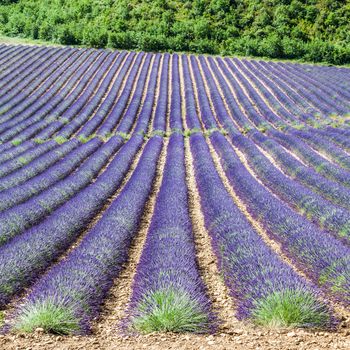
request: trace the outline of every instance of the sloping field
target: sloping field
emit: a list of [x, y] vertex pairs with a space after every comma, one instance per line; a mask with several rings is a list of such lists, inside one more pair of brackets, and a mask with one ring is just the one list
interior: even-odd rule
[[[251, 349], [261, 345], [294, 348], [349, 348], [350, 253], [350, 69], [214, 57], [126, 52], [68, 48], [0, 45], [0, 302], [4, 335], [0, 340], [3, 347], [29, 346], [46, 344], [48, 348], [59, 348], [58, 342], [69, 348], [107, 348], [111, 346], [170, 348], [210, 346]], [[198, 335], [173, 336], [178, 332]], [[144, 333], [161, 332], [147, 338]], [[89, 338], [75, 337], [93, 333]], [[47, 336], [40, 333], [57, 334], [61, 336]]]

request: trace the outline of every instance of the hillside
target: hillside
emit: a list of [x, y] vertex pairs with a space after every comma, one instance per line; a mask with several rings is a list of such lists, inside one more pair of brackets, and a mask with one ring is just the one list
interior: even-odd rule
[[193, 1], [177, 0], [172, 1], [162, 0], [122, 0], [118, 1], [106, 0], [5, 0], [0, 7], [0, 32], [9, 36], [21, 36], [64, 44], [150, 51], [179, 51], [227, 55], [263, 56], [273, 58], [299, 59], [308, 61], [338, 64], [350, 63], [350, 1], [316, 0], [299, 1], [295, 0], [197, 0]]

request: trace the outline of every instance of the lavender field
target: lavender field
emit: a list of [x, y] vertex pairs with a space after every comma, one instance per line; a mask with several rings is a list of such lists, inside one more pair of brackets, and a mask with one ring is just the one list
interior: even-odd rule
[[112, 323], [113, 332], [134, 335], [156, 332], [222, 333], [227, 314], [241, 323], [262, 328], [302, 328], [336, 330], [349, 318], [350, 294], [350, 69], [218, 57], [51, 47], [0, 45], [0, 299], [2, 331], [6, 333], [41, 332], [70, 335], [94, 333], [104, 319], [118, 314]]

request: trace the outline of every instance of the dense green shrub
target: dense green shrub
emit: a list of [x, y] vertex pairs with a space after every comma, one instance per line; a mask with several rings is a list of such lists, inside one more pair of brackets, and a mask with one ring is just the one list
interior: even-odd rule
[[9, 36], [21, 36], [66, 44], [152, 51], [189, 51], [198, 53], [221, 54], [235, 54], [276, 58], [300, 59], [318, 62], [326, 62], [336, 64], [350, 63], [350, 2], [342, 0], [193, 0], [21, 0], [16, 1], [4, 0], [0, 2], [0, 32]]

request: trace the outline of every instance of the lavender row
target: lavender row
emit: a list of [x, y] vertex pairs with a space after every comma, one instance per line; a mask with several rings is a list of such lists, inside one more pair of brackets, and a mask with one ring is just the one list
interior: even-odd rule
[[232, 62], [232, 60], [226, 58], [224, 60], [231, 72], [244, 88], [246, 93], [249, 97], [249, 103], [253, 103], [260, 115], [267, 119], [272, 124], [277, 127], [286, 125], [285, 123], [280, 117], [280, 116], [274, 113], [260, 96], [250, 83], [245, 77], [235, 66]]
[[8, 55], [7, 59], [2, 60], [1, 65], [1, 75], [4, 76], [10, 71], [11, 71], [11, 67], [22, 64], [23, 63], [36, 53], [38, 51], [46, 49], [44, 48], [36, 47], [33, 49], [28, 48], [30, 47], [23, 47], [23, 48], [14, 52], [11, 56], [10, 58]]
[[14, 67], [23, 64], [29, 60], [39, 52], [47, 49], [48, 48], [38, 46], [34, 47], [31, 48], [27, 46], [28, 47], [22, 47], [22, 48], [15, 51], [16, 55], [13, 55], [2, 60], [1, 73], [2, 76], [6, 75], [10, 70], [11, 72], [11, 66]]
[[311, 167], [320, 174], [345, 186], [350, 187], [350, 180], [349, 173], [343, 169], [328, 161], [324, 158], [312, 150], [306, 143], [299, 139], [291, 135], [284, 134], [273, 130], [269, 130], [268, 135], [276, 140], [285, 147], [296, 154], [301, 160]]
[[35, 74], [35, 70], [47, 60], [51, 59], [57, 55], [57, 49], [53, 48], [46, 48], [37, 52], [33, 51], [34, 55], [26, 63], [20, 64], [16, 64], [16, 66], [11, 66], [11, 70], [6, 74], [1, 74], [0, 84], [0, 88], [9, 91], [13, 87], [17, 85], [21, 80], [21, 79], [25, 79], [28, 75]]
[[327, 128], [323, 130], [319, 129], [313, 129], [313, 132], [322, 137], [326, 137], [329, 140], [343, 149], [347, 152], [350, 152], [350, 141], [347, 135], [345, 129], [343, 134], [337, 133], [334, 129], [330, 128]]
[[[0, 95], [0, 110], [2, 110], [2, 107], [11, 100], [18, 102], [23, 98], [27, 98], [46, 80], [57, 70], [66, 59], [73, 54], [73, 51], [67, 48], [67, 49], [58, 51], [54, 54], [52, 58], [46, 60], [45, 63], [40, 65], [40, 70], [39, 68], [31, 74], [31, 70], [28, 70], [29, 76], [24, 77], [23, 78], [21, 74], [18, 79], [14, 79], [11, 83], [6, 86], [6, 93]], [[2, 120], [1, 116], [0, 120]]]
[[251, 132], [249, 135], [256, 144], [257, 144], [272, 156], [274, 160], [289, 177], [308, 187], [312, 190], [336, 204], [348, 209], [350, 209], [350, 189], [326, 178], [317, 173], [313, 168], [307, 167], [290, 154], [274, 140], [269, 138], [258, 132]]
[[279, 66], [285, 71], [287, 71], [297, 77], [302, 81], [306, 81], [309, 87], [315, 87], [317, 92], [318, 91], [322, 92], [322, 96], [328, 96], [327, 101], [332, 101], [337, 106], [342, 106], [346, 108], [345, 113], [350, 108], [349, 102], [350, 94], [344, 89], [339, 89], [337, 84], [330, 84], [326, 81], [327, 82], [320, 82], [313, 78], [310, 74], [306, 74], [298, 69], [298, 65], [295, 65], [292, 70], [288, 64], [280, 63], [279, 62]]
[[343, 67], [327, 66], [321, 66], [309, 64], [299, 64], [299, 63], [295, 65], [295, 69], [299, 70], [299, 71], [314, 77], [315, 80], [316, 78], [316, 73], [317, 75], [317, 80], [324, 79], [325, 77], [329, 77], [328, 80], [329, 83], [334, 82], [339, 82], [339, 76], [343, 76], [348, 74], [347, 69], [341, 68]]
[[153, 111], [153, 107], [156, 102], [157, 97], [155, 93], [156, 89], [158, 73], [161, 58], [161, 54], [156, 54], [154, 62], [152, 66], [152, 70], [151, 72], [146, 94], [144, 102], [136, 123], [135, 129], [135, 133], [145, 133], [149, 128], [151, 117]]
[[233, 143], [245, 156], [249, 164], [257, 176], [263, 183], [267, 187], [280, 198], [318, 226], [330, 232], [335, 236], [345, 240], [345, 242], [350, 243], [350, 215], [349, 211], [339, 207], [328, 201], [319, 195], [295, 181], [290, 179], [274, 167], [272, 163], [262, 154], [259, 151], [251, 140], [240, 135], [232, 135], [231, 139]]
[[[3, 132], [7, 130], [11, 127], [15, 126], [33, 115], [36, 111], [47, 103], [56, 93], [62, 89], [62, 85], [72, 77], [72, 73], [88, 58], [81, 54], [79, 58], [78, 58], [73, 55], [67, 59], [64, 66], [57, 70], [39, 88], [29, 97], [24, 94], [18, 94], [11, 105], [11, 103], [5, 104], [0, 110], [2, 122], [0, 125], [0, 132]], [[67, 70], [62, 74], [64, 68]]]
[[23, 166], [18, 170], [6, 176], [1, 178], [0, 191], [11, 187], [16, 186], [40, 174], [47, 169], [47, 168], [61, 160], [61, 158], [73, 150], [79, 145], [79, 141], [75, 139], [72, 139], [38, 157], [28, 164]]
[[[112, 82], [114, 77], [121, 65], [126, 56], [126, 51], [116, 55], [116, 58], [109, 70], [96, 91], [90, 91], [93, 95], [86, 105], [79, 100], [64, 112], [61, 118], [66, 118], [71, 121], [66, 125], [59, 131], [57, 135], [64, 137], [69, 137], [81, 129], [84, 124], [93, 114], [97, 108], [101, 107], [100, 105], [108, 90]], [[78, 110], [75, 108], [78, 107]]]
[[172, 75], [171, 83], [172, 93], [171, 91], [170, 109], [169, 113], [170, 125], [170, 129], [175, 130], [183, 130], [182, 119], [182, 112], [181, 89], [180, 82], [179, 61], [179, 57], [177, 54], [173, 54], [172, 59], [171, 75]]
[[51, 150], [58, 147], [58, 143], [54, 140], [50, 140], [50, 141], [31, 147], [14, 158], [6, 161], [0, 164], [0, 178], [1, 178], [12, 173], [18, 169], [31, 162], [42, 155]]
[[12, 159], [24, 152], [36, 146], [38, 144], [34, 141], [30, 140], [22, 143], [16, 144], [11, 143], [13, 142], [8, 142], [1, 145], [0, 146], [8, 146], [8, 148], [3, 148], [0, 152], [0, 165], [4, 162]]
[[156, 331], [189, 332], [203, 332], [212, 330], [215, 326], [215, 319], [210, 310], [210, 302], [206, 294], [206, 290], [199, 274], [196, 258], [192, 228], [187, 200], [187, 194], [184, 147], [183, 136], [174, 134], [170, 138], [162, 183], [158, 193], [151, 222], [144, 247], [137, 267], [133, 285], [133, 292], [128, 311], [129, 317], [127, 326], [135, 331], [146, 333]]
[[29, 286], [50, 266], [52, 262], [65, 252], [102, 208], [108, 198], [112, 196], [120, 185], [136, 153], [143, 141], [141, 137], [136, 136], [127, 143], [116, 156], [105, 171], [95, 182], [78, 193], [39, 224], [19, 235], [7, 244], [0, 248], [0, 307], [4, 306], [9, 302], [10, 298], [22, 291], [24, 287]]
[[276, 89], [280, 89], [283, 93], [291, 99], [293, 103], [306, 113], [311, 113], [312, 115], [319, 114], [320, 110], [315, 106], [312, 105], [309, 101], [305, 99], [299, 94], [297, 90], [292, 89], [287, 82], [281, 76], [277, 74], [273, 71], [268, 69], [268, 66], [264, 66], [261, 61], [256, 61], [252, 60], [250, 62], [253, 67], [257, 70], [261, 72], [267, 79], [273, 83], [268, 85], [276, 91]]
[[[279, 65], [272, 63], [268, 64], [269, 69], [274, 71], [281, 76], [287, 81], [289, 85], [298, 90], [302, 97], [310, 101], [312, 104], [317, 106], [326, 116], [335, 112], [339, 113], [343, 113], [344, 108], [333, 102], [329, 95], [328, 95], [321, 90], [314, 87], [304, 79], [298, 78], [296, 74], [291, 74], [285, 70], [283, 70]], [[265, 61], [260, 63], [266, 66]]]
[[280, 243], [284, 252], [299, 268], [303, 270], [312, 281], [320, 286], [330, 295], [347, 305], [350, 303], [349, 279], [350, 275], [350, 249], [326, 232], [321, 230], [276, 198], [272, 194], [256, 181], [240, 161], [238, 157], [224, 137], [218, 133], [214, 133], [211, 137], [214, 147], [220, 156], [222, 165], [229, 180], [232, 185], [252, 216], [264, 227], [269, 235]]
[[123, 117], [119, 124], [110, 131], [115, 131], [126, 134], [129, 133], [133, 126], [137, 121], [138, 114], [142, 107], [142, 102], [143, 96], [146, 90], [146, 82], [148, 77], [148, 73], [151, 69], [150, 63], [153, 59], [154, 55], [147, 55], [146, 60], [139, 77], [139, 81], [138, 81], [131, 101], [123, 116]]
[[[36, 284], [22, 306], [16, 313], [14, 328], [26, 331], [33, 331], [37, 327], [43, 327], [45, 331], [57, 333], [86, 333], [90, 331], [90, 322], [98, 316], [101, 305], [113, 283], [113, 279], [117, 277], [128, 257], [128, 251], [132, 240], [135, 236], [144, 207], [151, 190], [156, 171], [157, 160], [162, 146], [162, 139], [154, 136], [147, 144], [139, 162], [131, 177], [122, 190], [94, 227], [85, 235], [79, 245], [62, 261], [53, 267], [49, 273]], [[53, 235], [53, 239], [58, 241], [57, 235], [61, 235], [62, 239], [65, 234], [63, 226]], [[48, 322], [41, 322], [40, 312], [48, 314], [52, 317]], [[74, 209], [75, 216], [86, 218], [84, 211]], [[76, 220], [70, 219], [67, 228], [72, 231], [71, 226]], [[57, 314], [61, 314], [61, 322], [57, 322]], [[32, 314], [38, 317], [33, 320]], [[84, 206], [85, 211], [90, 208]], [[112, 182], [117, 182], [114, 177]], [[128, 147], [127, 143], [124, 147]]]
[[237, 103], [239, 103], [239, 109], [244, 112], [247, 116], [249, 120], [249, 124], [253, 123], [252, 124], [256, 126], [263, 126], [268, 125], [267, 121], [257, 112], [240, 86], [237, 81], [226, 66], [223, 61], [218, 59], [214, 60], [214, 59], [208, 56], [208, 61], [213, 71], [219, 73], [219, 67], [220, 69], [220, 74], [226, 77], [227, 80], [230, 85], [236, 96]]
[[24, 202], [30, 198], [37, 195], [55, 184], [59, 181], [64, 179], [74, 171], [94, 152], [101, 146], [102, 141], [97, 138], [95, 138], [78, 147], [54, 165], [48, 168], [40, 174], [21, 184], [17, 184], [14, 187], [14, 183], [19, 181], [16, 177], [10, 182], [9, 179], [6, 187], [4, 182], [3, 186], [8, 188], [0, 192], [0, 211], [6, 210], [14, 206]]
[[[21, 113], [8, 122], [1, 125], [0, 130], [5, 131], [5, 132], [0, 133], [0, 140], [4, 140], [6, 141], [21, 131], [26, 129], [29, 126], [36, 122], [45, 122], [45, 117], [51, 112], [50, 119], [56, 119], [60, 112], [63, 112], [76, 96], [83, 87], [89, 77], [89, 70], [93, 72], [90, 66], [94, 67], [93, 63], [95, 63], [95, 70], [100, 62], [104, 60], [106, 55], [101, 56], [96, 53], [92, 55], [78, 68], [72, 78], [67, 75], [68, 80], [63, 79], [62, 83], [63, 87], [50, 89], [50, 93], [47, 94], [46, 98], [41, 97], [39, 104], [35, 104], [30, 108], [26, 109], [25, 113]], [[85, 73], [85, 77], [79, 83], [80, 77]], [[79, 89], [79, 85], [83, 86]], [[56, 107], [60, 104], [60, 108]]]
[[[225, 188], [218, 174], [203, 135], [197, 134], [190, 137], [190, 144], [194, 162], [195, 176], [200, 197], [201, 207], [204, 215], [205, 225], [211, 238], [212, 244], [219, 263], [219, 269], [222, 274], [232, 296], [237, 300], [237, 318], [242, 319], [249, 319], [258, 324], [280, 326], [284, 327], [292, 325], [302, 327], [329, 327], [332, 323], [332, 318], [327, 306], [320, 299], [319, 291], [313, 286], [309, 284], [293, 271], [290, 266], [283, 262], [276, 253], [269, 248], [248, 222], [246, 218], [234, 203], [231, 197]], [[300, 317], [289, 317], [288, 308], [281, 305], [292, 305], [293, 309], [298, 311]]]
[[322, 101], [316, 96], [315, 96], [301, 85], [298, 83], [294, 83], [293, 78], [276, 69], [276, 67], [270, 64], [265, 64], [267, 63], [259, 60], [259, 65], [265, 68], [265, 71], [275, 79], [275, 77], [279, 76], [284, 83], [284, 86], [288, 86], [288, 90], [293, 90], [301, 100], [305, 101], [306, 104], [310, 104], [312, 109], [316, 108], [316, 109], [320, 111], [322, 115], [327, 115], [330, 113], [329, 106]]
[[[251, 91], [255, 91], [255, 99], [258, 105], [262, 100], [257, 92], [258, 90], [262, 94], [264, 98], [268, 103], [264, 108], [267, 112], [271, 108], [273, 109], [274, 113], [281, 117], [288, 123], [298, 123], [298, 120], [295, 115], [294, 109], [291, 111], [286, 109], [289, 108], [285, 104], [280, 102], [268, 89], [269, 85], [265, 86], [266, 81], [263, 80], [260, 72], [255, 72], [254, 74], [243, 64], [247, 61], [242, 60], [234, 59], [234, 63], [238, 68], [236, 69], [240, 71], [247, 77], [246, 82], [252, 82], [256, 87]], [[285, 96], [283, 100], [287, 100]]]
[[288, 130], [290, 134], [297, 136], [322, 154], [323, 153], [340, 166], [350, 171], [350, 156], [340, 148], [326, 140], [325, 141], [323, 137], [319, 137], [311, 128], [310, 131], [304, 130]]
[[[275, 81], [270, 79], [263, 74], [260, 70], [256, 68], [252, 61], [248, 60], [241, 60], [242, 64], [240, 66], [252, 77], [256, 77], [261, 80], [262, 83], [270, 89], [277, 100], [278, 102], [278, 109], [280, 105], [281, 105], [291, 113], [292, 115], [300, 117], [302, 120], [315, 119], [311, 113], [305, 113], [302, 107], [294, 102], [291, 97], [278, 86]], [[238, 60], [234, 61], [238, 64]]]
[[[200, 66], [203, 72], [204, 77], [208, 86], [209, 91], [211, 100], [213, 104], [214, 110], [215, 108], [215, 113], [220, 124], [225, 130], [237, 132], [237, 128], [228, 114], [226, 110], [223, 98], [221, 96], [217, 86], [209, 69], [206, 61], [204, 57], [200, 56], [199, 58]], [[235, 115], [236, 119], [242, 116], [243, 126], [245, 123], [245, 118], [240, 111], [239, 115]], [[199, 65], [196, 60], [193, 60], [193, 65], [199, 68]], [[242, 125], [241, 122], [237, 124]], [[237, 111], [236, 108], [233, 112]], [[211, 110], [209, 114], [212, 114]]]
[[129, 101], [132, 97], [131, 95], [133, 87], [140, 83], [141, 80], [135, 81], [138, 74], [145, 66], [145, 60], [148, 55], [148, 63], [149, 61], [149, 55], [140, 53], [133, 64], [125, 79], [125, 83], [119, 95], [113, 108], [103, 120], [99, 123], [94, 116], [88, 123], [92, 122], [97, 124], [97, 133], [103, 135], [108, 135], [119, 123], [125, 111], [127, 105]]
[[[14, 62], [17, 58], [15, 57], [22, 57], [22, 55], [27, 53], [31, 50], [29, 49], [31, 48], [23, 46], [19, 47], [17, 46], [14, 46], [10, 47], [6, 47], [6, 50], [2, 56], [0, 62], [1, 65], [6, 64], [6, 62], [10, 63], [10, 64]], [[0, 67], [0, 73], [2, 69]]]
[[7, 73], [2, 72], [0, 80], [0, 87], [3, 88], [5, 87], [7, 91], [12, 87], [16, 86], [13, 82], [20, 82], [21, 75], [24, 79], [28, 76], [36, 74], [36, 68], [39, 68], [47, 59], [51, 59], [55, 56], [59, 54], [59, 51], [64, 51], [57, 48], [44, 48], [35, 52], [33, 49], [34, 54], [28, 59], [24, 62], [17, 64], [11, 66]]
[[[125, 85], [121, 94], [118, 99], [116, 104], [113, 108], [110, 113], [99, 128], [97, 133], [102, 135], [106, 135], [113, 131], [120, 122], [126, 110], [126, 107], [129, 101], [132, 100], [133, 96], [132, 94], [133, 86], [137, 87], [142, 85], [146, 76], [146, 72], [148, 68], [151, 57], [150, 53], [145, 55], [139, 54], [134, 64], [126, 81]], [[137, 75], [140, 70], [143, 74], [141, 75], [143, 80], [140, 79], [136, 80]], [[133, 116], [129, 115], [128, 114], [128, 118], [133, 119]]]
[[185, 96], [186, 110], [186, 114], [185, 118], [187, 125], [188, 129], [196, 129], [201, 130], [201, 125], [197, 114], [193, 82], [191, 78], [189, 66], [188, 59], [187, 55], [182, 55], [181, 58], [183, 73], [183, 79], [184, 87], [182, 87], [184, 90]]
[[[215, 85], [214, 75], [217, 80], [221, 90], [223, 94], [223, 97], [227, 103], [231, 111], [231, 113], [234, 117], [237, 124], [242, 128], [248, 128], [252, 127], [251, 121], [245, 116], [238, 103], [237, 99], [235, 99], [231, 92], [228, 84], [225, 80], [223, 76], [220, 72], [214, 60], [211, 60], [209, 57], [206, 61], [204, 57], [200, 57], [201, 64], [204, 71], [211, 87], [217, 86]], [[209, 66], [214, 74], [212, 75], [209, 69]], [[226, 126], [226, 123], [221, 122], [222, 125]]]
[[16, 136], [18, 138], [23, 139], [27, 139], [35, 135], [39, 138], [43, 136], [42, 133], [37, 134], [37, 132], [52, 125], [53, 122], [58, 119], [60, 123], [68, 123], [69, 119], [62, 118], [61, 116], [76, 99], [80, 96], [82, 92], [90, 82], [90, 80], [95, 74], [100, 65], [105, 63], [106, 58], [108, 55], [106, 53], [101, 55], [97, 58], [91, 57], [89, 59], [76, 73], [76, 78], [68, 82], [63, 91], [62, 91], [50, 101], [50, 103], [46, 104], [36, 112], [34, 116], [27, 119], [22, 123], [9, 131], [13, 134], [13, 129], [17, 132], [20, 130], [25, 130]]
[[79, 192], [85, 187], [89, 185], [107, 163], [111, 156], [121, 147], [123, 140], [118, 137], [113, 137], [105, 144], [81, 166], [77, 171], [67, 178], [59, 182], [38, 195], [21, 204], [0, 213], [0, 243], [4, 243], [14, 236], [19, 234], [28, 228], [36, 224], [46, 216], [64, 203], [70, 198]]
[[166, 130], [168, 98], [168, 89], [170, 89], [169, 81], [168, 77], [169, 73], [169, 66], [170, 54], [164, 54], [163, 59], [161, 76], [160, 77], [159, 92], [158, 99], [155, 111], [153, 125], [153, 130], [157, 130], [163, 132]]
[[88, 136], [92, 134], [96, 129], [104, 120], [109, 113], [117, 106], [117, 97], [119, 93], [124, 79], [126, 78], [132, 66], [131, 70], [139, 65], [141, 60], [142, 54], [138, 55], [132, 52], [126, 59], [123, 63], [123, 65], [106, 97], [101, 104], [96, 112], [91, 119], [86, 122], [82, 128], [77, 134], [79, 136]]
[[25, 48], [23, 46], [17, 47], [19, 46], [13, 46], [2, 44], [1, 45], [1, 57], [0, 55], [1, 63], [3, 60], [6, 61], [8, 56], [12, 54], [18, 50], [17, 53]]
[[213, 114], [211, 108], [209, 101], [206, 94], [205, 85], [204, 81], [200, 73], [200, 71], [194, 56], [190, 56], [190, 61], [194, 77], [194, 80], [196, 84], [198, 97], [198, 107], [201, 117], [203, 123], [205, 128], [208, 129], [216, 128], [217, 124]]
[[18, 94], [14, 100], [2, 106], [0, 110], [1, 118], [1, 122], [14, 119], [14, 123], [20, 120], [21, 114], [30, 107], [33, 108], [36, 106], [41, 106], [45, 104], [46, 100], [61, 88], [61, 84], [68, 79], [77, 67], [88, 58], [84, 54], [85, 50], [79, 50], [70, 55], [65, 61], [63, 65], [56, 70], [28, 97], [25, 92]]

